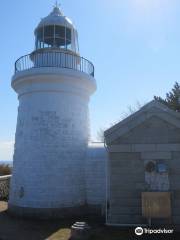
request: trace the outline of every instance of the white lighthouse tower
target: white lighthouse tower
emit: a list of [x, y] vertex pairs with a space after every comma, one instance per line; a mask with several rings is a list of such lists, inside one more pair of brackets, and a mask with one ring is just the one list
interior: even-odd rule
[[77, 214], [85, 204], [85, 178], [84, 174], [85, 154], [87, 148], [89, 133], [89, 124], [88, 120], [89, 116], [88, 108], [89, 98], [96, 89], [96, 82], [94, 78], [94, 67], [91, 62], [80, 56], [78, 45], [78, 34], [73, 24], [61, 11], [57, 5], [47, 17], [43, 18], [35, 30], [35, 51], [18, 59], [15, 64], [15, 73], [12, 79], [12, 86], [18, 95], [19, 103], [14, 155], [13, 173], [10, 190], [9, 211], [14, 214], [34, 216], [63, 216], [67, 214]]

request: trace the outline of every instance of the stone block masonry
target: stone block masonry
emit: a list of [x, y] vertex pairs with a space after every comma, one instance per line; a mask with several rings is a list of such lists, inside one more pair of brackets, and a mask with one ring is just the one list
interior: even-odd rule
[[7, 200], [9, 196], [9, 187], [10, 183], [11, 175], [8, 175], [4, 176], [0, 176], [0, 200]]
[[[24, 72], [23, 76], [15, 75], [13, 81], [14, 87], [18, 94], [19, 98], [18, 118], [17, 122], [13, 170], [9, 203], [9, 211], [14, 211], [22, 207], [25, 214], [25, 207], [29, 211], [36, 213], [36, 209], [44, 209], [45, 214], [47, 209], [57, 209], [78, 208], [86, 204], [85, 173], [84, 175], [86, 152], [88, 144], [89, 130], [89, 113], [88, 104], [92, 89], [88, 87], [89, 83], [95, 89], [95, 82], [91, 81], [87, 75], [74, 71], [73, 76], [69, 78], [70, 69], [66, 69], [52, 73], [52, 69], [49, 69], [49, 74], [45, 73], [45, 68], [39, 70], [39, 74], [37, 74], [37, 69], [28, 70], [28, 74]], [[32, 74], [34, 76], [28, 77]]]
[[105, 209], [106, 195], [106, 173], [107, 153], [103, 143], [91, 143], [88, 148], [87, 152], [85, 168], [86, 190], [86, 200], [88, 205], [94, 206], [98, 206], [98, 207], [102, 212], [103, 213]]

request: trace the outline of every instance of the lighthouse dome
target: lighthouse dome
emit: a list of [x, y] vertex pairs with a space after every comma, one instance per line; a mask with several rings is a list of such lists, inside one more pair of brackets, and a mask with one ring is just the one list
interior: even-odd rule
[[74, 53], [79, 53], [78, 38], [78, 34], [76, 29], [72, 22], [69, 18], [64, 15], [58, 6], [55, 6], [50, 14], [46, 17], [42, 19], [35, 30], [35, 35], [36, 41], [35, 46], [36, 50], [41, 49], [48, 48], [52, 48], [61, 49], [66, 51], [70, 51]]
[[38, 25], [37, 29], [38, 28], [39, 28], [46, 25], [46, 26], [56, 24], [54, 25], [66, 26], [72, 28], [76, 28], [73, 25], [72, 21], [67, 17], [63, 15], [62, 11], [58, 8], [60, 7], [55, 6], [53, 9], [53, 10], [47, 17], [43, 18], [42, 19]]

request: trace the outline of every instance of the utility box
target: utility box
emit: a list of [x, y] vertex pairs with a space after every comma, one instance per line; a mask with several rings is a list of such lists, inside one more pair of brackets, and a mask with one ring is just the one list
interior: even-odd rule
[[143, 217], [148, 218], [171, 218], [171, 193], [169, 192], [142, 192], [142, 213]]

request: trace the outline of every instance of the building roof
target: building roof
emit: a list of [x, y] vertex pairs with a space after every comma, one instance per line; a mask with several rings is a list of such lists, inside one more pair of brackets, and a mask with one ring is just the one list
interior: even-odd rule
[[176, 112], [175, 111], [170, 109], [166, 106], [164, 104], [160, 103], [156, 100], [153, 100], [144, 106], [138, 111], [116, 124], [112, 127], [105, 131], [104, 135], [105, 137], [106, 143], [109, 144], [115, 140], [122, 136], [144, 122], [145, 121], [153, 116], [156, 116], [161, 119], [166, 121], [180, 129], [180, 113]]

